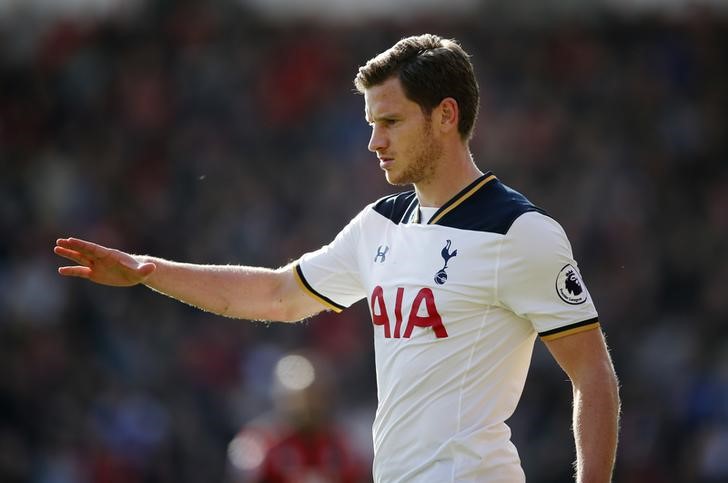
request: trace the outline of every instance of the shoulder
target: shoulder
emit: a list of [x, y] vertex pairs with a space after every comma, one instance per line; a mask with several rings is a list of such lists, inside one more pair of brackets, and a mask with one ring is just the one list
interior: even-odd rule
[[494, 233], [503, 235], [507, 234], [516, 220], [523, 215], [532, 212], [547, 216], [545, 211], [531, 202], [521, 193], [509, 187], [493, 176], [487, 176], [481, 186], [476, 185], [470, 192], [466, 193], [467, 198], [461, 199], [458, 207], [450, 210], [438, 223], [449, 227]]
[[553, 242], [566, 239], [565, 231], [557, 221], [544, 213], [536, 211], [529, 211], [521, 214], [514, 219], [509, 229], [505, 234], [508, 238], [528, 246], [537, 251], [539, 246], [547, 246]]
[[538, 212], [527, 212], [515, 219], [505, 237], [506, 242], [502, 257], [509, 258], [532, 270], [541, 266], [553, 270], [556, 265], [563, 266], [572, 262], [572, 248], [564, 229], [555, 219]]
[[560, 224], [552, 217], [542, 211], [531, 210], [520, 213], [513, 220], [506, 234], [511, 237], [525, 237], [539, 235], [543, 235], [547, 233], [564, 232]]

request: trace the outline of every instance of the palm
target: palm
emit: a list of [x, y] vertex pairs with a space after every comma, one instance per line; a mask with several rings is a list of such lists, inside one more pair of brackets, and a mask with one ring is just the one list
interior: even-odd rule
[[154, 264], [141, 262], [131, 255], [118, 250], [107, 248], [97, 244], [73, 238], [57, 239], [54, 252], [58, 255], [74, 262], [79, 265], [60, 267], [58, 271], [61, 275], [78, 277], [88, 279], [96, 283], [113, 286], [131, 286], [143, 282], [156, 268]]

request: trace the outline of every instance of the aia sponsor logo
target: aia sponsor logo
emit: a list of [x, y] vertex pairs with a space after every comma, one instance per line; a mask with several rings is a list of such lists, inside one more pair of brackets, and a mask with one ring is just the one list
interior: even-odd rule
[[[407, 312], [403, 313], [403, 301], [406, 288], [398, 287], [394, 296], [394, 309], [391, 313], [388, 308], [392, 306], [392, 300], [387, 301], [382, 286], [376, 286], [370, 297], [370, 307], [373, 325], [383, 327], [384, 338], [411, 338], [415, 327], [431, 329], [437, 338], [444, 338], [449, 336], [443, 324], [442, 319], [437, 309], [433, 291], [429, 288], [420, 288], [413, 300]], [[406, 326], [402, 326], [406, 316]]]

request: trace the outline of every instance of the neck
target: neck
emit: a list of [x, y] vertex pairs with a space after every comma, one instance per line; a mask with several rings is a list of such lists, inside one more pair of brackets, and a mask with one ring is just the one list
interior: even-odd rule
[[421, 207], [440, 207], [468, 185], [483, 174], [474, 163], [469, 149], [465, 148], [453, 156], [444, 156], [437, 165], [436, 172], [426, 180], [413, 184]]

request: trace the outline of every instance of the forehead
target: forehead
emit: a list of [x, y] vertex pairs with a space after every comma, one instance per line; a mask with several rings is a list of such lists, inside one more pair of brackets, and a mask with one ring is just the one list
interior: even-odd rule
[[401, 115], [416, 111], [420, 111], [419, 105], [407, 98], [400, 81], [397, 77], [393, 77], [380, 84], [366, 89], [364, 93], [366, 118], [370, 121], [383, 116], [388, 116], [396, 114]]

